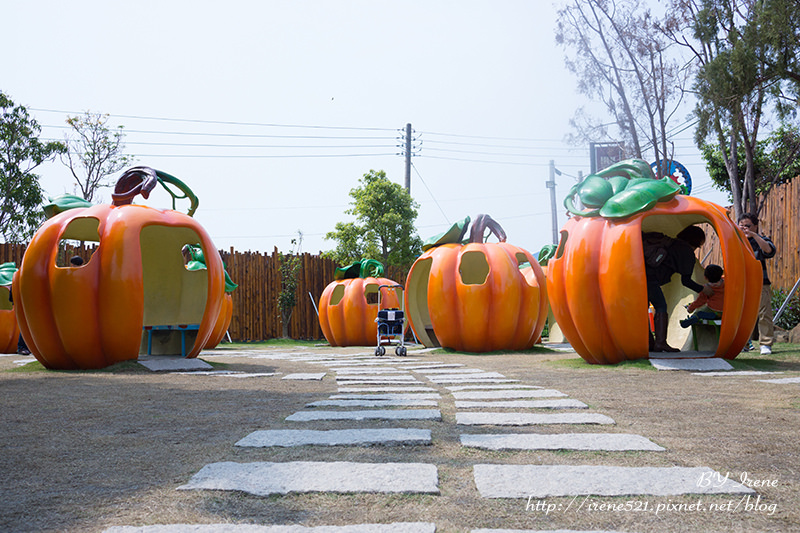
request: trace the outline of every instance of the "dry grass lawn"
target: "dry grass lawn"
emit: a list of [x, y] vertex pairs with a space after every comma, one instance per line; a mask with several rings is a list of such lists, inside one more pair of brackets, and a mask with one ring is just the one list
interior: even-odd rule
[[[62, 531], [99, 532], [110, 526], [182, 523], [230, 523], [332, 525], [401, 521], [435, 522], [438, 532], [466, 532], [474, 528], [545, 529], [614, 529], [622, 531], [800, 531], [800, 385], [760, 383], [761, 376], [714, 377], [655, 370], [642, 362], [608, 367], [586, 365], [576, 354], [539, 349], [527, 353], [473, 355], [450, 353], [422, 354], [421, 359], [462, 363], [563, 392], [617, 421], [615, 426], [501, 428], [456, 426], [453, 398], [445, 393], [440, 403], [444, 421], [286, 423], [285, 417], [337, 391], [333, 374], [320, 381], [287, 381], [278, 376], [241, 379], [227, 377], [154, 373], [132, 363], [101, 372], [18, 371], [14, 356], [0, 357], [0, 531]], [[472, 467], [476, 463], [708, 467], [739, 480], [741, 476], [775, 485], [758, 489], [760, 509], [746, 509], [741, 496], [589, 497], [580, 512], [547, 511], [524, 500], [480, 498], [473, 482]], [[237, 492], [175, 490], [209, 462], [291, 461], [428, 462], [438, 466], [441, 495], [317, 494], [259, 497]], [[499, 432], [613, 432], [641, 434], [666, 448], [667, 452], [498, 452], [461, 448], [460, 433]], [[397, 427], [431, 428], [434, 443], [429, 446], [242, 449], [233, 444], [255, 430], [289, 428]], [[298, 362], [227, 355], [224, 347], [202, 357], [233, 371], [289, 373], [322, 371], [320, 367]], [[794, 345], [778, 345], [772, 357], [742, 355], [735, 363], [740, 369], [783, 370], [783, 377], [800, 376], [800, 349]], [[348, 349], [304, 345], [309, 353], [372, 354], [372, 348]], [[295, 351], [298, 347], [271, 344], [246, 347], [258, 351]], [[591, 504], [624, 504], [620, 510], [588, 510]], [[546, 503], [567, 506], [572, 498], [551, 498]], [[672, 507], [655, 514], [658, 505]]]

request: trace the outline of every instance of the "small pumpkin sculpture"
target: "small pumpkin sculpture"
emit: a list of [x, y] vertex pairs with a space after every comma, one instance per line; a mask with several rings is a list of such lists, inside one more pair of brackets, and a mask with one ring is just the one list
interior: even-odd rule
[[[549, 301], [559, 326], [572, 347], [589, 363], [611, 364], [648, 357], [649, 314], [642, 240], [642, 233], [655, 231], [674, 236], [689, 225], [707, 223], [719, 237], [726, 281], [726, 290], [719, 341], [715, 348], [714, 356], [730, 359], [735, 358], [749, 339], [757, 318], [762, 276], [760, 264], [755, 259], [748, 241], [723, 208], [714, 203], [681, 194], [682, 189], [667, 177], [657, 181], [645, 161], [630, 160], [616, 164], [601, 172], [590, 176], [573, 188], [565, 201], [565, 206], [573, 215], [563, 227], [555, 256], [549, 260], [547, 280]], [[691, 330], [680, 328], [678, 321], [686, 316], [681, 306], [692, 301], [696, 294], [682, 286], [677, 275], [669, 284], [662, 287], [670, 310], [669, 345], [689, 348]], [[702, 281], [702, 268], [695, 266], [695, 279]], [[575, 206], [576, 197], [582, 201], [583, 210]]]
[[12, 354], [17, 353], [19, 334], [19, 328], [15, 314], [13, 304], [10, 300], [13, 276], [17, 269], [14, 262], [8, 262], [0, 265], [0, 287], [4, 287], [0, 291], [0, 353]]
[[384, 271], [383, 265], [376, 260], [364, 259], [348, 266], [336, 269], [335, 280], [326, 286], [320, 298], [319, 311], [320, 326], [327, 341], [333, 346], [369, 346], [377, 343], [377, 333], [378, 295], [380, 291], [380, 308], [400, 308], [400, 300], [397, 289], [379, 288], [383, 285], [393, 286], [397, 285], [396, 281], [381, 277]]
[[[203, 347], [205, 349], [213, 349], [222, 341], [226, 334], [231, 323], [233, 310], [232, 295], [233, 291], [239, 286], [231, 280], [226, 268], [224, 269], [225, 283], [225, 293], [219, 315], [215, 323], [213, 331], [211, 335]], [[187, 270], [200, 270], [206, 268], [205, 258], [201, 247], [197, 245], [190, 245], [186, 244], [182, 250]]]
[[[136, 167], [125, 172], [116, 184], [112, 205], [103, 204], [63, 211], [43, 223], [30, 242], [13, 285], [14, 297], [21, 332], [31, 351], [47, 369], [83, 369], [102, 368], [119, 362], [138, 358], [144, 326], [198, 324], [197, 338], [186, 357], [195, 357], [209, 338], [220, 311], [224, 293], [223, 263], [217, 253], [206, 253], [207, 269], [193, 272], [185, 269], [180, 251], [184, 244], [197, 243], [206, 251], [216, 249], [204, 228], [191, 216], [179, 212], [131, 204], [137, 194], [147, 198], [157, 183], [162, 185], [175, 198], [189, 198], [192, 204], [190, 214], [196, 209], [197, 199], [183, 183], [168, 174], [145, 167]], [[56, 265], [56, 260], [62, 240], [98, 241], [98, 246], [88, 262], [78, 267]], [[186, 195], [178, 197], [169, 189], [168, 184], [178, 186]]]
[[[536, 260], [528, 251], [506, 242], [506, 235], [501, 226], [488, 215], [479, 215], [472, 225], [468, 244], [461, 244], [470, 220], [468, 217], [454, 225], [450, 230], [426, 243], [423, 254], [413, 264], [407, 276], [407, 316], [418, 340], [428, 347], [441, 346], [461, 351], [476, 352], [526, 349], [532, 347], [540, 336], [547, 316], [547, 297], [543, 272]], [[485, 242], [484, 234], [488, 229], [500, 242]], [[519, 267], [527, 266], [527, 275]]]

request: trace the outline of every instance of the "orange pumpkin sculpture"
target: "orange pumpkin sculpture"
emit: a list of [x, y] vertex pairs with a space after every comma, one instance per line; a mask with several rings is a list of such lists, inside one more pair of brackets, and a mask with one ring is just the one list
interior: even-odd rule
[[396, 286], [397, 282], [379, 276], [383, 275], [383, 265], [374, 260], [366, 259], [336, 270], [337, 279], [326, 286], [320, 298], [319, 307], [320, 326], [327, 341], [333, 346], [365, 346], [377, 344], [378, 293], [380, 293], [380, 308], [401, 308], [397, 290], [381, 286]]
[[19, 329], [12, 302], [10, 301], [9, 296], [12, 289], [12, 282], [13, 276], [17, 269], [15, 263], [11, 262], [0, 264], [0, 353], [12, 354], [17, 353], [19, 333]]
[[[418, 340], [428, 347], [441, 346], [468, 352], [484, 352], [500, 350], [518, 350], [532, 347], [540, 336], [547, 316], [547, 298], [544, 275], [537, 261], [527, 250], [506, 243], [506, 234], [499, 225], [487, 215], [479, 215], [472, 225], [469, 244], [461, 245], [469, 217], [435, 240], [413, 264], [407, 276], [407, 316]], [[501, 242], [484, 242], [484, 234], [487, 227]], [[530, 264], [527, 274], [520, 270], [520, 265]]]
[[[576, 212], [570, 195], [564, 205], [574, 214], [563, 227], [555, 256], [549, 260], [547, 281], [550, 304], [559, 326], [572, 347], [589, 363], [611, 364], [648, 357], [649, 317], [642, 239], [642, 232], [657, 231], [674, 237], [684, 228], [693, 224], [707, 224], [719, 235], [726, 287], [719, 341], [713, 354], [731, 360], [738, 355], [751, 335], [757, 318], [762, 278], [761, 266], [755, 259], [748, 241], [723, 208], [711, 202], [680, 194], [676, 185], [669, 194], [661, 194], [669, 184], [665, 180], [656, 180], [645, 162], [635, 160], [620, 163], [586, 179], [608, 179], [613, 194], [585, 195], [580, 197], [588, 211]], [[692, 301], [696, 294], [682, 286], [677, 275], [668, 285], [662, 286], [670, 313], [669, 341], [672, 346], [689, 348], [691, 329], [681, 329], [677, 322], [686, 316], [683, 305]], [[703, 280], [699, 262], [695, 268], [695, 280]], [[632, 212], [625, 205], [631, 206], [631, 200], [636, 206]], [[571, 193], [581, 193], [580, 184]]]
[[[148, 197], [151, 190], [166, 177], [180, 183], [169, 175], [144, 167], [136, 167], [123, 174], [116, 186], [113, 205], [97, 205], [65, 211], [46, 221], [31, 240], [13, 285], [17, 316], [23, 337], [36, 358], [48, 369], [83, 369], [102, 368], [119, 362], [138, 358], [144, 326], [198, 324], [198, 334], [186, 357], [196, 357], [211, 334], [221, 308], [224, 292], [224, 271], [219, 253], [207, 253], [207, 270], [189, 271], [184, 266], [181, 250], [185, 244], [198, 243], [205, 251], [216, 250], [207, 232], [196, 220], [183, 213], [130, 204], [136, 193]], [[66, 239], [98, 242], [97, 249], [88, 262], [78, 267], [61, 267], [56, 262], [61, 241]], [[191, 195], [194, 209], [197, 200]]]

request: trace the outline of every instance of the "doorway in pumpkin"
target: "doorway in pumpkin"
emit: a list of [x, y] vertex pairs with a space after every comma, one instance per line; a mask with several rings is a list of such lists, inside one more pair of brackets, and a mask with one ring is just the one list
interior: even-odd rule
[[[669, 319], [667, 333], [667, 343], [671, 346], [679, 349], [683, 352], [690, 351], [715, 353], [719, 339], [716, 327], [712, 325], [699, 325], [693, 328], [684, 328], [680, 327], [680, 321], [689, 315], [684, 307], [696, 299], [697, 293], [683, 286], [680, 279], [680, 275], [675, 273], [668, 284], [662, 286], [662, 290], [666, 299]], [[707, 240], [716, 232], [709, 219], [698, 213], [686, 213], [684, 214], [656, 215], [644, 217], [642, 221], [642, 232], [660, 232], [674, 239], [682, 230], [691, 225], [696, 225], [703, 229]], [[705, 284], [704, 268], [708, 263], [708, 258], [698, 257], [694, 265], [693, 280], [702, 285]], [[695, 349], [694, 335], [698, 336]]]
[[[197, 327], [203, 318], [208, 294], [208, 272], [206, 268], [191, 270], [187, 269], [182, 251], [185, 245], [196, 245], [202, 241], [199, 236], [192, 228], [156, 225], [148, 225], [141, 230], [140, 238], [143, 284], [143, 330], [140, 354], [149, 353], [153, 355], [181, 355], [190, 350], [197, 338]], [[203, 250], [204, 255], [210, 251]]]

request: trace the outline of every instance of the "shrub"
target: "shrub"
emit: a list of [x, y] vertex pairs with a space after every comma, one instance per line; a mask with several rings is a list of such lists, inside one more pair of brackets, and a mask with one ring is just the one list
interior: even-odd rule
[[[800, 321], [800, 294], [795, 292], [792, 297], [780, 318], [775, 321], [775, 325], [787, 331], [793, 329]], [[783, 304], [789, 291], [777, 288], [773, 288], [772, 293], [772, 307], [775, 314]]]

